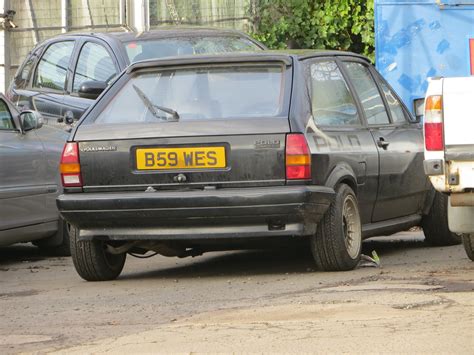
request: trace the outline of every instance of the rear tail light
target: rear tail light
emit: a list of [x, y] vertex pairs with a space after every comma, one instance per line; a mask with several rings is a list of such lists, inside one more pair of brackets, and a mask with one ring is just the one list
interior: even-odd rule
[[428, 96], [426, 100], [425, 107], [424, 129], [425, 139], [425, 146], [426, 150], [431, 151], [438, 151], [444, 149], [443, 130], [443, 107], [442, 96], [438, 95], [433, 96]]
[[311, 179], [311, 156], [304, 134], [288, 134], [286, 138], [286, 180], [294, 180]]
[[62, 183], [64, 187], [82, 187], [82, 181], [80, 163], [79, 158], [79, 154], [78, 143], [74, 142], [68, 142], [64, 147], [61, 158], [60, 163], [60, 171], [61, 175]]

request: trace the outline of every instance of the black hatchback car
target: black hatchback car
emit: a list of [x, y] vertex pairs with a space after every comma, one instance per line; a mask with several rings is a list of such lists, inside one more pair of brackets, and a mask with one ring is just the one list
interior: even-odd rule
[[162, 28], [162, 29], [138, 33], [134, 32], [67, 34], [54, 37], [37, 45], [26, 58], [16, 74], [6, 94], [9, 99], [22, 109], [35, 109], [42, 114], [46, 124], [54, 125], [62, 122], [71, 123], [77, 121], [114, 77], [131, 63], [152, 58], [212, 53], [242, 51], [254, 51], [265, 47], [240, 31], [206, 28]]
[[61, 167], [64, 193], [56, 200], [61, 214], [71, 225], [71, 245], [73, 260], [78, 273], [86, 280], [107, 280], [116, 278], [122, 270], [127, 253], [142, 256], [149, 252], [170, 256], [194, 256], [209, 251], [269, 245], [280, 240], [308, 239], [317, 266], [323, 270], [352, 270], [360, 261], [362, 238], [378, 235], [387, 235], [419, 225], [423, 226], [426, 238], [434, 244], [458, 244], [459, 238], [448, 230], [446, 218], [446, 199], [434, 192], [423, 171], [423, 139], [421, 125], [414, 120], [395, 94], [364, 57], [344, 52], [300, 52], [296, 53], [262, 52], [253, 54], [239, 54], [165, 59], [132, 64], [85, 115], [73, 131], [63, 153]]

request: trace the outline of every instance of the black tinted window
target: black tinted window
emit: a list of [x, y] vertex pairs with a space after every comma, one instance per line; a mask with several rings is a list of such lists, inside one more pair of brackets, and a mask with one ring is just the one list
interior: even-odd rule
[[327, 61], [310, 64], [311, 89], [312, 111], [313, 117], [317, 125], [354, 125], [359, 124], [359, 119], [357, 109], [353, 98], [339, 68], [334, 61]]
[[35, 77], [34, 86], [40, 88], [47, 88], [57, 90], [64, 90], [68, 67], [74, 46], [74, 41], [67, 41], [65, 42], [60, 42], [52, 44], [46, 51], [40, 61], [37, 68]]
[[2, 100], [0, 100], [0, 130], [11, 130], [15, 128], [13, 124], [12, 118], [10, 112], [6, 103]]
[[376, 84], [367, 66], [359, 63], [351, 62], [346, 62], [344, 65], [350, 78], [360, 99], [365, 113], [368, 124], [389, 124], [389, 117]]
[[108, 82], [115, 77], [116, 73], [114, 62], [110, 55], [104, 47], [96, 43], [88, 42], [82, 47], [76, 68], [73, 85], [73, 92], [77, 92], [84, 81], [95, 81]]

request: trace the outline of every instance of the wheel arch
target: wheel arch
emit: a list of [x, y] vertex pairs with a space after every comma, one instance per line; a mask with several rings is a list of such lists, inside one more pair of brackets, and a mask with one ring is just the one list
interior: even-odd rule
[[358, 193], [356, 176], [352, 168], [348, 164], [342, 163], [334, 168], [329, 175], [326, 181], [325, 186], [333, 188], [335, 191], [337, 186], [341, 184], [345, 184], [349, 186], [354, 192], [357, 196]]

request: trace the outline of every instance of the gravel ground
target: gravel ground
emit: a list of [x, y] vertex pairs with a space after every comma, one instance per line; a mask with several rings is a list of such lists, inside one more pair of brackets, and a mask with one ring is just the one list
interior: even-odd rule
[[0, 249], [0, 353], [59, 353], [202, 352], [228, 352], [411, 353], [474, 353], [474, 264], [467, 259], [462, 246], [444, 247], [428, 247], [423, 241], [422, 232], [416, 230], [385, 238], [375, 238], [364, 243], [364, 254], [376, 250], [381, 260], [382, 268], [359, 268], [351, 272], [327, 273], [315, 271], [308, 249], [300, 247], [263, 251], [244, 251], [206, 254], [198, 258], [182, 259], [160, 257], [144, 260], [129, 258], [121, 277], [113, 282], [89, 283], [81, 280], [76, 274], [70, 258], [57, 258], [44, 256], [33, 246], [17, 245]]

